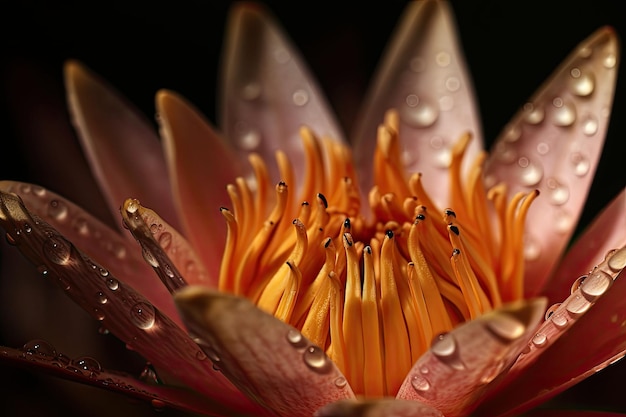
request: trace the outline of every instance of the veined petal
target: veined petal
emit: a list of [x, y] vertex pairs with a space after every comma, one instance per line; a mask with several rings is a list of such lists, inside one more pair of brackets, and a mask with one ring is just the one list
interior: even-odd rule
[[314, 345], [292, 327], [259, 310], [248, 300], [201, 287], [186, 287], [175, 294], [175, 300], [190, 331], [208, 343], [209, 347], [205, 350], [214, 362], [231, 381], [250, 397], [258, 401], [281, 416], [310, 416], [314, 411], [327, 404], [342, 399], [355, 398], [345, 378], [320, 347]]
[[145, 401], [151, 402], [156, 409], [171, 407], [190, 412], [213, 415], [217, 412], [225, 414], [237, 411], [225, 407], [217, 401], [212, 401], [208, 398], [188, 390], [175, 387], [144, 382], [126, 373], [104, 369], [95, 359], [87, 357], [70, 358], [57, 351], [50, 345], [41, 341], [34, 341], [29, 343], [23, 349], [15, 349], [7, 347], [0, 347], [0, 363], [16, 366], [47, 373], [57, 377], [85, 384], [120, 393], [126, 396]]
[[545, 308], [545, 299], [536, 299], [529, 301], [510, 304], [464, 324], [452, 331], [436, 338], [432, 346], [415, 364], [407, 376], [397, 395], [401, 399], [413, 399], [434, 407], [448, 417], [468, 415], [472, 410], [472, 405], [484, 392], [488, 385], [511, 365], [538, 324]]
[[230, 201], [225, 186], [240, 173], [240, 167], [235, 156], [205, 119], [191, 104], [175, 93], [163, 90], [156, 95], [156, 104], [160, 117], [163, 144], [178, 211], [186, 235], [201, 258], [211, 277], [217, 277], [226, 237], [226, 224], [219, 209]]
[[558, 302], [567, 297], [573, 279], [590, 271], [609, 251], [626, 245], [626, 187], [593, 221], [577, 239], [574, 245], [569, 249], [543, 291], [542, 295], [548, 297], [550, 304]]
[[157, 368], [164, 369], [176, 380], [210, 398], [219, 399], [226, 407], [253, 413], [259, 411], [258, 407], [249, 401], [219, 373], [214, 370], [211, 361], [177, 324], [140, 294], [81, 252], [70, 242], [42, 219], [30, 214], [15, 194], [0, 193], [0, 224], [8, 233], [7, 239], [38, 267], [41, 274], [51, 280], [88, 313], [113, 334], [152, 363]]
[[[297, 182], [301, 183], [304, 173], [304, 151], [299, 133], [303, 124], [314, 127], [317, 135], [341, 140], [343, 136], [327, 103], [301, 57], [274, 20], [261, 5], [243, 3], [234, 6], [229, 18], [224, 51], [220, 100], [221, 104], [220, 127], [243, 156], [253, 150], [268, 160], [273, 160], [275, 152], [279, 149], [287, 153], [296, 171]], [[269, 169], [272, 181], [280, 180], [277, 168], [271, 163]]]
[[376, 144], [375, 138], [379, 122], [391, 107], [398, 109], [400, 116], [400, 136], [408, 172], [421, 172], [428, 193], [440, 207], [447, 207], [450, 200], [448, 170], [453, 144], [468, 130], [474, 138], [467, 150], [467, 161], [471, 162], [482, 147], [482, 134], [471, 81], [457, 38], [454, 19], [449, 5], [443, 1], [424, 1], [420, 2], [410, 2], [383, 59], [356, 124], [353, 138], [355, 158], [360, 171], [361, 189], [368, 190], [373, 186], [372, 171], [363, 168], [370, 167]]
[[[478, 409], [479, 415], [514, 415], [545, 401], [623, 357], [626, 352], [626, 299], [624, 295], [626, 288], [626, 280], [623, 271], [615, 280], [610, 290], [605, 292], [590, 309], [586, 312], [544, 352], [536, 356], [537, 360], [518, 374], [511, 368], [512, 375], [503, 381], [503, 386], [495, 389]], [[620, 256], [616, 257], [611, 267], [610, 261], [606, 267], [616, 270], [626, 267], [626, 249], [622, 248]], [[577, 311], [572, 312], [567, 313], [575, 315]], [[583, 350], [575, 348], [583, 346]]]
[[428, 405], [416, 401], [412, 401], [393, 399], [382, 399], [380, 400], [367, 401], [345, 400], [341, 400], [323, 407], [314, 414], [315, 417], [386, 417], [390, 416], [399, 417], [442, 417], [443, 415], [440, 411]]
[[172, 200], [169, 181], [159, 139], [155, 131], [140, 113], [103, 80], [76, 61], [69, 61], [65, 66], [65, 78], [69, 108], [86, 156], [106, 198], [113, 216], [117, 218], [121, 203], [127, 198], [132, 197], [140, 199], [156, 209], [172, 224], [176, 226], [178, 221]]
[[487, 185], [493, 185], [500, 181], [507, 183], [510, 193], [540, 189], [542, 196], [533, 203], [526, 220], [527, 228], [525, 279], [525, 295], [529, 297], [538, 293], [553, 270], [572, 234], [587, 196], [603, 146], [612, 102], [617, 71], [618, 53], [618, 41], [613, 30], [605, 27], [597, 31], [578, 46], [518, 113], [499, 136], [485, 168]]
[[109, 272], [125, 282], [139, 292], [157, 307], [175, 320], [178, 324], [182, 324], [170, 295], [164, 286], [160, 284], [137, 250], [136, 244], [121, 236], [120, 233], [110, 228], [75, 204], [56, 194], [39, 186], [18, 182], [0, 181], [0, 191], [18, 194], [29, 211], [53, 226], [66, 238], [76, 245], [98, 264], [107, 266]]

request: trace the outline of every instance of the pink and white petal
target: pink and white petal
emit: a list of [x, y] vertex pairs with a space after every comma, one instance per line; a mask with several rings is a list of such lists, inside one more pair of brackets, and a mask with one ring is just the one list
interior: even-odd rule
[[173, 205], [169, 179], [159, 139], [154, 128], [142, 114], [101, 78], [76, 61], [69, 61], [64, 67], [68, 104], [72, 119], [93, 172], [107, 200], [112, 214], [117, 219], [120, 206], [125, 199], [131, 197], [140, 199], [156, 209], [172, 224], [176, 226], [178, 221]]
[[[221, 105], [220, 127], [227, 137], [243, 156], [252, 151], [259, 153], [267, 161], [274, 160], [275, 152], [280, 149], [287, 153], [296, 171], [297, 184], [303, 181], [305, 163], [303, 144], [299, 134], [301, 126], [306, 125], [313, 129], [317, 136], [343, 140], [343, 135], [327, 102], [298, 52], [292, 45], [268, 11], [258, 4], [241, 3], [234, 6], [228, 20], [224, 55], [222, 60], [220, 101]], [[276, 164], [268, 164], [272, 182], [280, 180]]]
[[15, 349], [7, 347], [0, 347], [0, 363], [10, 366], [21, 367], [31, 371], [41, 372], [65, 379], [119, 393], [127, 397], [149, 402], [157, 409], [162, 409], [168, 407], [205, 415], [224, 415], [235, 411], [217, 402], [186, 389], [147, 382], [137, 379], [130, 374], [104, 369], [95, 359], [87, 357], [71, 358], [59, 352], [51, 345], [44, 341], [31, 341], [21, 349]]
[[559, 264], [554, 274], [547, 283], [542, 293], [551, 303], [555, 303], [567, 297], [573, 279], [588, 273], [609, 251], [626, 245], [626, 188], [611, 201], [576, 240]]
[[211, 362], [184, 330], [144, 297], [81, 252], [69, 241], [43, 220], [28, 212], [19, 199], [13, 194], [0, 193], [0, 224], [7, 233], [7, 239], [19, 249], [23, 255], [36, 265], [41, 274], [58, 286], [74, 301], [131, 349], [137, 351], [157, 368], [162, 370], [169, 376], [201, 394], [213, 399], [219, 399], [226, 407], [253, 414], [262, 411], [259, 406], [248, 400], [220, 373], [215, 371]]
[[226, 238], [226, 224], [219, 208], [231, 203], [225, 187], [243, 172], [235, 154], [220, 137], [197, 109], [179, 95], [171, 91], [161, 90], [156, 95], [156, 106], [160, 116], [161, 134], [177, 211], [179, 213], [185, 235], [201, 258], [211, 277], [218, 277], [220, 265]]
[[403, 383], [397, 395], [398, 399], [416, 400], [429, 405], [440, 411], [447, 417], [464, 416], [470, 413], [477, 399], [481, 397], [492, 382], [510, 367], [524, 346], [539, 322], [545, 309], [545, 299], [535, 299], [530, 301], [512, 303], [472, 321], [466, 323], [446, 334], [439, 336], [428, 351], [416, 362]]
[[613, 29], [605, 27], [597, 31], [579, 45], [566, 59], [531, 99], [516, 115], [498, 138], [486, 166], [486, 176], [487, 186], [502, 181], [510, 185], [510, 193], [539, 189], [543, 195], [532, 204], [527, 217], [527, 253], [525, 279], [525, 296], [529, 297], [539, 293], [559, 260], [575, 228], [587, 196], [603, 146], [614, 92], [618, 57], [618, 41]]
[[386, 52], [356, 123], [356, 128], [352, 137], [355, 157], [363, 190], [369, 190], [373, 184], [371, 167], [376, 143], [376, 133], [386, 111], [391, 108], [396, 108], [400, 115], [400, 137], [409, 172], [421, 172], [425, 187], [435, 203], [442, 207], [447, 207], [450, 200], [448, 193], [449, 174], [448, 169], [452, 145], [468, 130], [474, 137], [467, 151], [466, 168], [483, 146], [480, 122], [471, 79], [460, 47], [458, 43], [453, 14], [446, 1], [430, 1], [410, 2]]
[[25, 183], [4, 181], [0, 181], [0, 190], [5, 192], [18, 194], [29, 211], [51, 225], [66, 238], [71, 241], [97, 263], [101, 265], [106, 265], [107, 269], [102, 271], [103, 277], [108, 273], [114, 275], [139, 292], [162, 311], [175, 320], [178, 324], [182, 324], [172, 299], [166, 288], [162, 285], [141, 256], [136, 244], [101, 222], [80, 207], [59, 195], [39, 186]]
[[204, 341], [205, 351], [228, 378], [247, 395], [281, 416], [300, 417], [310, 416], [320, 407], [337, 400], [354, 398], [353, 392], [345, 378], [320, 347], [314, 345], [292, 327], [258, 309], [246, 299], [195, 286], [182, 288], [175, 296], [175, 301], [190, 331]]
[[443, 417], [442, 413], [436, 409], [428, 405], [415, 401], [392, 399], [380, 399], [378, 400], [363, 401], [353, 400], [341, 400], [327, 405], [323, 407], [314, 414], [314, 417], [385, 417], [389, 416], [400, 417]]
[[539, 409], [528, 412], [523, 415], [526, 417], [622, 417], [626, 416], [626, 414], [612, 412], [596, 411], [588, 411], [566, 410]]
[[[626, 353], [626, 299], [624, 295], [626, 288], [626, 281], [623, 270], [608, 291], [548, 349], [538, 355], [535, 362], [523, 369], [521, 373], [506, 377], [501, 386], [496, 387], [486, 398], [477, 411], [482, 415], [513, 415], [528, 409], [552, 397], [623, 357]], [[626, 264], [626, 250], [622, 250], [620, 265], [622, 269]]]
[[137, 200], [129, 199], [124, 204], [121, 211], [124, 223], [142, 247], [143, 256], [147, 263], [152, 266], [164, 285], [172, 292], [186, 285], [201, 285], [217, 287], [217, 277], [210, 278], [202, 263], [191, 246], [185, 239], [166, 223], [153, 211], [142, 206]]

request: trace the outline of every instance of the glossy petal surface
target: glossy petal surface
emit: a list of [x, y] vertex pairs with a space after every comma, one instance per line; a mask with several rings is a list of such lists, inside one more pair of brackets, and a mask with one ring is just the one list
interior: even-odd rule
[[243, 3], [235, 5], [229, 19], [222, 73], [221, 110], [220, 127], [243, 157], [250, 151], [259, 152], [268, 162], [272, 182], [280, 180], [276, 166], [272, 162], [276, 151], [280, 149], [288, 154], [296, 170], [297, 182], [301, 183], [304, 172], [304, 151], [299, 133], [300, 127], [305, 124], [313, 129], [318, 136], [341, 140], [343, 136], [323, 96], [298, 53], [270, 15], [260, 5]]
[[354, 398], [352, 390], [332, 361], [327, 357], [322, 349], [314, 345], [293, 328], [258, 309], [248, 300], [199, 287], [186, 287], [175, 294], [175, 300], [191, 332], [203, 341], [205, 352], [230, 380], [245, 393], [281, 416], [308, 416], [324, 405], [341, 399]]
[[[448, 3], [440, 1], [410, 2], [387, 51], [366, 99], [366, 103], [353, 135], [354, 150], [357, 166], [363, 168], [371, 166], [374, 151], [377, 128], [386, 111], [392, 107], [398, 109], [400, 116], [400, 137], [406, 157], [405, 165], [410, 172], [421, 172], [425, 187], [433, 200], [442, 208], [448, 207], [448, 169], [452, 145], [468, 130], [474, 137], [467, 152], [467, 161], [471, 161], [482, 146], [482, 136], [471, 83], [462, 53], [458, 45], [454, 19]], [[372, 172], [366, 168], [359, 171], [362, 190], [369, 190], [373, 184]]]
[[103, 80], [82, 65], [71, 60], [65, 67], [65, 77], [68, 104], [86, 156], [106, 198], [113, 216], [117, 218], [120, 206], [126, 198], [137, 198], [154, 207], [172, 224], [177, 224], [177, 219], [172, 202], [169, 181], [159, 140], [154, 129], [138, 111]]
[[515, 303], [501, 308], [472, 321], [466, 323], [452, 331], [435, 339], [430, 350], [420, 357], [407, 376], [397, 395], [401, 399], [416, 400], [434, 407], [448, 417], [468, 415], [472, 410], [473, 405], [485, 390], [487, 386], [512, 364], [542, 316], [545, 306], [545, 299], [537, 299], [526, 302]]
[[536, 189], [541, 190], [541, 197], [534, 202], [527, 216], [525, 291], [527, 297], [537, 295], [559, 259], [574, 230], [588, 193], [603, 146], [613, 97], [618, 59], [618, 41], [611, 28], [602, 28], [580, 44], [512, 120], [499, 137], [490, 155], [486, 168], [486, 179], [488, 186], [503, 180], [508, 186], [511, 193]]
[[317, 411], [314, 415], [316, 417], [386, 417], [390, 416], [397, 417], [443, 417], [441, 412], [427, 405], [414, 401], [391, 399], [381, 399], [370, 401], [342, 400], [328, 405]]
[[[164, 148], [176, 203], [185, 234], [201, 258], [211, 277], [217, 278], [226, 236], [226, 224], [218, 208], [230, 202], [225, 186], [240, 174], [240, 166], [233, 153], [200, 113], [184, 99], [172, 92], [162, 90], [157, 94], [156, 103], [160, 118]], [[147, 205], [159, 212], [157, 206]], [[143, 205], [148, 203], [140, 200]]]

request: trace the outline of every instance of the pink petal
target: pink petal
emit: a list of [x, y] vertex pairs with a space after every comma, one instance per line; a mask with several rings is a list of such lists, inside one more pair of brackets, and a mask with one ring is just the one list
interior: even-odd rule
[[441, 417], [444, 415], [439, 411], [421, 402], [393, 399], [381, 399], [368, 401], [344, 400], [329, 404], [323, 407], [314, 414], [315, 417], [386, 417], [390, 416], [397, 417]]
[[[547, 350], [538, 356], [537, 360], [520, 374], [506, 380], [509, 384], [501, 388], [499, 386], [478, 409], [480, 415], [509, 415], [526, 410], [550, 398], [623, 357], [626, 352], [626, 299], [623, 295], [626, 291], [626, 282], [623, 271], [616, 279], [610, 291], [605, 294]], [[621, 263], [622, 269], [626, 261], [626, 250], [622, 250]]]
[[461, 416], [469, 414], [474, 403], [484, 392], [488, 385], [511, 365], [534, 330], [542, 315], [545, 308], [545, 299], [537, 299], [526, 302], [519, 302], [501, 308], [464, 324], [450, 332], [437, 338], [430, 349], [415, 364], [407, 376], [397, 395], [401, 399], [417, 400], [440, 410], [446, 417]]
[[618, 41], [612, 29], [606, 27], [599, 30], [579, 45], [513, 119], [498, 138], [486, 167], [486, 178], [488, 186], [502, 180], [509, 185], [511, 193], [539, 189], [542, 194], [532, 205], [527, 218], [527, 253], [525, 283], [525, 292], [527, 297], [537, 294], [543, 286], [562, 254], [573, 232], [586, 199], [603, 146], [614, 91], [618, 54]]
[[626, 187], [594, 220], [578, 238], [575, 244], [567, 251], [566, 255], [559, 265], [554, 275], [547, 283], [542, 295], [547, 296], [550, 304], [560, 301], [567, 297], [571, 286], [574, 279], [589, 272], [610, 250], [626, 245]]
[[232, 413], [236, 410], [229, 409], [217, 402], [185, 389], [150, 383], [139, 380], [128, 374], [104, 369], [94, 358], [70, 358], [58, 352], [49, 344], [42, 341], [34, 341], [27, 344], [32, 346], [20, 349], [14, 349], [6, 347], [0, 347], [0, 363], [16, 366], [47, 373], [61, 378], [113, 391], [135, 399], [151, 402], [155, 408], [171, 407], [186, 411], [208, 415], [213, 415], [217, 412], [224, 414]]
[[156, 104], [160, 117], [164, 148], [178, 211], [187, 237], [200, 256], [211, 277], [218, 277], [220, 264], [226, 237], [226, 223], [219, 209], [229, 204], [230, 200], [226, 191], [226, 185], [234, 180], [241, 171], [234, 154], [226, 145], [200, 113], [183, 98], [170, 91], [160, 91], [156, 98]]
[[243, 156], [252, 151], [260, 153], [269, 163], [268, 167], [273, 181], [280, 180], [277, 167], [273, 162], [275, 151], [280, 149], [286, 152], [296, 170], [297, 183], [301, 183], [304, 172], [304, 151], [299, 133], [300, 126], [307, 124], [320, 137], [328, 136], [341, 141], [343, 136], [324, 98], [298, 52], [291, 44], [274, 20], [262, 6], [243, 3], [234, 6], [229, 19], [222, 73], [221, 110], [220, 126]]
[[[130, 199], [124, 203], [122, 210], [123, 221], [140, 244], [144, 258], [149, 265], [153, 267], [160, 279], [171, 292], [185, 285], [211, 285], [217, 288], [217, 276], [209, 281], [209, 276], [192, 247], [186, 240], [166, 223], [152, 210], [142, 207], [138, 201]], [[185, 273], [183, 277], [179, 271]]]
[[612, 412], [594, 411], [587, 411], [565, 410], [551, 410], [547, 409], [545, 410], [535, 410], [524, 414], [525, 417], [621, 417], [626, 416], [626, 414], [616, 413]]
[[409, 4], [383, 59], [356, 124], [353, 140], [356, 163], [360, 170], [362, 190], [369, 190], [373, 184], [371, 167], [376, 143], [376, 133], [386, 111], [394, 106], [400, 113], [400, 136], [407, 158], [406, 168], [411, 172], [421, 172], [428, 193], [441, 208], [447, 207], [450, 200], [448, 193], [448, 168], [452, 145], [468, 130], [474, 137], [467, 154], [469, 163], [482, 147], [482, 134], [471, 82], [457, 38], [454, 19], [449, 4], [441, 1], [422, 1]]
[[219, 373], [215, 371], [206, 356], [179, 326], [140, 294], [82, 253], [70, 242], [43, 220], [30, 214], [15, 195], [0, 192], [0, 225], [7, 231], [7, 239], [38, 267], [41, 274], [51, 280], [79, 305], [113, 334], [143, 356], [157, 368], [164, 370], [177, 381], [182, 381], [185, 385], [210, 398], [217, 399], [227, 407], [247, 412], [259, 411], [259, 407], [248, 400]]
[[177, 219], [172, 200], [167, 172], [159, 140], [153, 128], [137, 110], [104, 81], [78, 62], [70, 61], [65, 66], [65, 78], [69, 108], [86, 155], [103, 192], [107, 198], [111, 212], [117, 218], [120, 206], [125, 199], [131, 197], [140, 199], [156, 209], [172, 224], [176, 225]]
[[0, 190], [19, 195], [30, 212], [35, 214], [53, 227], [82, 250], [98, 264], [107, 266], [109, 272], [125, 282], [139, 292], [158, 308], [181, 324], [173, 301], [167, 290], [158, 280], [142, 258], [136, 245], [114, 230], [104, 224], [78, 206], [58, 195], [39, 186], [16, 182], [0, 181]]
[[175, 301], [191, 331], [207, 342], [205, 351], [228, 378], [245, 393], [281, 416], [311, 416], [313, 412], [328, 403], [347, 398], [355, 398], [352, 390], [341, 373], [320, 348], [312, 344], [292, 327], [259, 310], [246, 299], [213, 291], [202, 287], [186, 287], [175, 294]]

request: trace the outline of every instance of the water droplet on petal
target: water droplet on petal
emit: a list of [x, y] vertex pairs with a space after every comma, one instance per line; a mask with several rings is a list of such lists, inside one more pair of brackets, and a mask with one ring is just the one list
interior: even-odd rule
[[89, 226], [87, 221], [83, 218], [76, 218], [74, 221], [72, 226], [77, 233], [83, 236], [88, 236], [90, 232]]
[[98, 321], [102, 321], [106, 318], [105, 313], [101, 310], [97, 308], [94, 308], [93, 310], [93, 314]]
[[553, 224], [556, 232], [561, 233], [568, 233], [573, 228], [574, 224], [574, 218], [569, 212], [560, 209], [555, 212], [554, 216], [554, 220]]
[[518, 160], [518, 165], [520, 168], [520, 180], [523, 185], [529, 186], [533, 186], [539, 183], [543, 176], [543, 170], [542, 166], [538, 163], [530, 161], [527, 157], [520, 157]]
[[574, 167], [574, 171], [576, 175], [581, 177], [585, 175], [589, 172], [590, 168], [590, 163], [587, 157], [580, 153], [576, 152], [571, 155], [570, 159]]
[[139, 376], [140, 380], [149, 384], [155, 385], [162, 384], [153, 365], [148, 362], [144, 367], [142, 371]]
[[557, 312], [551, 316], [551, 320], [556, 327], [561, 328], [565, 327], [568, 323], [568, 320], [566, 316], [563, 312]]
[[456, 77], [448, 77], [445, 82], [445, 86], [447, 90], [453, 92], [458, 91], [461, 85], [461, 84], [460, 80]]
[[53, 345], [46, 341], [41, 339], [37, 339], [28, 342], [24, 344], [21, 350], [30, 355], [36, 355], [39, 357], [50, 360], [54, 359], [57, 353]]
[[104, 293], [100, 291], [101, 292], [97, 292], [96, 297], [97, 301], [101, 304], [105, 304], [108, 302], [108, 298], [107, 297]]
[[516, 126], [509, 127], [506, 132], [506, 133], [503, 134], [503, 140], [507, 141], [508, 142], [515, 142], [520, 139], [522, 132], [522, 128], [518, 125], [514, 125]]
[[587, 277], [587, 275], [583, 275], [579, 277], [573, 282], [570, 290], [570, 294], [572, 294], [577, 290], [578, 290]]
[[603, 64], [605, 68], [610, 69], [615, 67], [617, 62], [616, 56], [614, 54], [610, 53], [611, 54], [607, 54], [603, 61]]
[[132, 307], [130, 311], [130, 316], [132, 321], [138, 328], [146, 330], [151, 328], [155, 324], [156, 313], [154, 308], [151, 304], [144, 302], [139, 302]]
[[293, 103], [297, 106], [304, 106], [309, 100], [309, 96], [308, 92], [302, 89], [298, 89], [293, 93], [292, 97]]
[[598, 122], [595, 117], [591, 116], [586, 117], [582, 123], [583, 125], [582, 129], [584, 134], [588, 136], [592, 136], [596, 134], [598, 130], [599, 126]]
[[591, 304], [586, 298], [581, 295], [575, 295], [570, 299], [569, 299], [566, 305], [566, 311], [575, 316], [582, 314], [588, 310]]
[[71, 255], [71, 245], [66, 239], [61, 236], [51, 236], [43, 242], [43, 250], [44, 254], [48, 260], [56, 264], [61, 265], [66, 265], [70, 261]]
[[564, 102], [561, 98], [556, 98], [552, 101], [555, 108], [553, 114], [553, 121], [555, 125], [563, 127], [571, 126], [575, 122], [576, 118], [576, 110], [573, 104], [569, 102]]
[[554, 304], [547, 309], [545, 315], [545, 320], [547, 320], [551, 318], [559, 307], [561, 306], [561, 303], [558, 303]]
[[541, 253], [540, 244], [534, 239], [527, 235], [524, 239], [524, 258], [528, 261], [532, 261], [538, 259]]
[[137, 212], [140, 206], [140, 202], [136, 199], [131, 199], [128, 203], [126, 209], [127, 213], [132, 214], [133, 214]]
[[547, 337], [545, 334], [541, 333], [537, 333], [532, 339], [532, 343], [537, 347], [541, 347], [545, 346], [547, 341]]
[[569, 199], [570, 194], [569, 189], [566, 185], [560, 183], [554, 178], [547, 178], [546, 183], [548, 190], [548, 194], [550, 203], [554, 205], [562, 205], [566, 203]]
[[297, 348], [303, 348], [307, 345], [307, 341], [298, 330], [292, 329], [290, 329], [287, 333], [286, 337], [289, 343], [293, 346]]
[[595, 85], [595, 75], [591, 72], [583, 72], [577, 68], [573, 68], [570, 72], [571, 77], [570, 82], [570, 88], [573, 94], [583, 97], [590, 95], [594, 91]]
[[445, 52], [440, 52], [436, 55], [435, 60], [437, 65], [441, 67], [446, 67], [450, 65], [451, 61], [451, 57], [449, 53]]
[[160, 235], [160, 236], [158, 241], [160, 246], [164, 249], [167, 250], [171, 244], [172, 240], [172, 236], [170, 232], [165, 232]]
[[429, 381], [424, 377], [420, 375], [414, 375], [411, 380], [411, 384], [415, 390], [419, 393], [424, 392], [429, 390], [431, 386]]
[[48, 215], [52, 218], [58, 221], [63, 221], [67, 218], [68, 210], [67, 206], [62, 201], [56, 200], [52, 200], [48, 206]]
[[580, 290], [585, 299], [591, 302], [595, 301], [599, 297], [609, 289], [613, 283], [612, 277], [607, 273], [601, 270], [596, 270], [589, 275], [580, 286]]
[[453, 335], [449, 333], [445, 333], [436, 337], [431, 347], [432, 353], [440, 360], [454, 369], [459, 370], [465, 369], [465, 365], [461, 362], [456, 341]]
[[538, 143], [536, 148], [538, 153], [541, 155], [545, 155], [549, 152], [550, 148], [549, 144], [548, 144], [544, 142], [539, 142], [541, 143]]
[[243, 87], [241, 91], [241, 98], [246, 101], [251, 101], [255, 100], [259, 98], [261, 94], [261, 87], [259, 83], [255, 82], [250, 82]]
[[329, 372], [332, 368], [332, 363], [321, 348], [317, 346], [310, 346], [303, 352], [303, 359], [305, 364], [311, 369], [318, 373], [325, 373]]
[[542, 107], [536, 106], [531, 103], [526, 103], [523, 107], [525, 114], [524, 119], [527, 123], [535, 125], [541, 123], [544, 119], [545, 115], [545, 111]]
[[334, 384], [339, 388], [343, 388], [347, 385], [347, 381], [345, 377], [338, 377], [334, 380]]
[[[407, 98], [407, 105], [403, 107], [402, 115], [402, 119], [408, 124], [414, 127], [421, 128], [428, 127], [435, 123], [439, 115], [438, 108], [421, 99], [416, 102], [413, 99], [409, 100], [409, 97], [414, 96], [410, 94]], [[416, 100], [417, 96], [415, 96]]]
[[622, 248], [612, 254], [608, 261], [608, 265], [611, 270], [615, 272], [618, 272], [625, 268], [626, 268], [626, 248]]
[[145, 261], [150, 265], [155, 268], [159, 267], [159, 262], [151, 251], [145, 247], [143, 247], [142, 250], [142, 254]]
[[526, 329], [525, 325], [513, 316], [509, 314], [500, 314], [502, 313], [493, 315], [485, 324], [487, 329], [499, 339], [505, 342], [511, 342], [517, 339], [523, 335]]
[[95, 359], [91, 357], [85, 356], [84, 357], [80, 357], [72, 361], [72, 364], [79, 369], [83, 371], [87, 371], [87, 375], [95, 376], [93, 374], [99, 373], [102, 369], [100, 363]]
[[496, 143], [494, 151], [496, 158], [501, 162], [506, 164], [510, 164], [514, 162], [517, 158], [517, 154], [514, 148], [506, 142], [502, 141], [497, 143]]
[[108, 288], [113, 291], [117, 290], [119, 287], [119, 283], [117, 280], [113, 278], [109, 278], [106, 282]]

